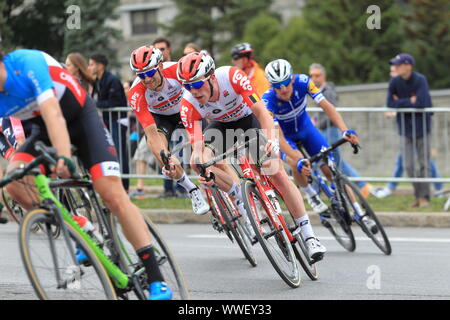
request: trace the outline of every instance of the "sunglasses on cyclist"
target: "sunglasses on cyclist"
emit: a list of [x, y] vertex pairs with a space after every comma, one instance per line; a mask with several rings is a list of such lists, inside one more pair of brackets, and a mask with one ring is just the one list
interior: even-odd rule
[[192, 88], [197, 89], [197, 90], [201, 88], [204, 84], [210, 77], [209, 75], [208, 77], [202, 80], [197, 81], [190, 83], [183, 84], [183, 86], [187, 89], [185, 90], [191, 91]]
[[275, 89], [279, 89], [283, 86], [286, 87], [290, 84], [291, 80], [291, 78], [290, 76], [287, 80], [277, 83], [271, 83], [272, 87], [277, 88]]
[[150, 78], [154, 76], [156, 73], [158, 68], [153, 68], [155, 69], [152, 69], [146, 72], [138, 73], [137, 74], [137, 75], [140, 79], [145, 80], [146, 77], [150, 77]]

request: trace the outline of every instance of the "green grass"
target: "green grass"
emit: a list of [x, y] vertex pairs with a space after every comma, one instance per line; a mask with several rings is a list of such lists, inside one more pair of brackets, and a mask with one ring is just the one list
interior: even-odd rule
[[447, 199], [448, 198], [432, 198], [429, 207], [420, 209], [410, 207], [414, 200], [414, 196], [394, 196], [389, 198], [380, 199], [373, 197], [368, 197], [368, 202], [375, 212], [380, 211], [397, 212], [397, 211], [420, 212], [443, 212], [443, 207]]
[[188, 209], [192, 210], [192, 207], [190, 199], [174, 198], [149, 198], [141, 200], [135, 199], [131, 200], [140, 208], [145, 209]]
[[[144, 179], [144, 185], [147, 186], [163, 186], [163, 179]], [[136, 186], [137, 184], [137, 180], [136, 178], [132, 178], [131, 180], [130, 178], [130, 186]], [[198, 184], [198, 181], [196, 180], [191, 180], [195, 183]]]
[[[433, 198], [431, 201], [430, 207], [421, 209], [413, 208], [409, 208], [414, 199], [412, 196], [394, 196], [389, 198], [380, 199], [373, 197], [368, 198], [369, 203], [375, 212], [395, 212], [399, 211], [418, 212], [441, 212], [445, 203], [447, 198]], [[192, 208], [190, 199], [168, 198], [163, 199], [157, 198], [149, 198], [141, 200], [132, 200], [139, 207], [143, 209], [186, 209], [191, 210]], [[305, 201], [306, 208], [309, 210], [311, 209]]]

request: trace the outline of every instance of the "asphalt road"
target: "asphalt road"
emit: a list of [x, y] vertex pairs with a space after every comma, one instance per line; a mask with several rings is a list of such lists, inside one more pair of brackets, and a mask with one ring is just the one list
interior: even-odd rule
[[[192, 299], [222, 299], [226, 300], [253, 299], [271, 299], [275, 300], [306, 299], [450, 299], [450, 229], [430, 228], [388, 228], [387, 232], [391, 240], [393, 251], [392, 256], [384, 256], [361, 232], [355, 232], [357, 237], [357, 250], [353, 253], [348, 253], [333, 239], [326, 229], [317, 227], [315, 229], [322, 242], [329, 249], [324, 260], [319, 264], [320, 280], [313, 282], [302, 271], [302, 285], [296, 289], [289, 288], [277, 275], [260, 247], [255, 247], [258, 263], [257, 268], [252, 268], [244, 258], [239, 248], [222, 235], [213, 230], [211, 226], [198, 224], [173, 224], [159, 226], [171, 247], [183, 271], [189, 287]], [[0, 226], [1, 253], [0, 260], [0, 299], [36, 299], [25, 273], [18, 253], [17, 226], [10, 223]]]

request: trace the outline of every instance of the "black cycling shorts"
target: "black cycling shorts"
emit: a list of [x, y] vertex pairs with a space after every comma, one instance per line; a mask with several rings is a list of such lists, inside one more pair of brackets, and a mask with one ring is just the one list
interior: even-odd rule
[[[261, 130], [260, 123], [254, 114], [251, 114], [246, 117], [240, 119], [236, 121], [228, 122], [211, 121], [204, 132], [205, 145], [213, 151], [215, 155], [218, 155], [226, 152], [232, 148], [236, 144], [241, 145], [252, 138], [254, 142], [245, 150], [250, 151], [252, 159], [259, 161], [264, 154], [265, 156], [265, 147], [267, 140]], [[236, 152], [234, 156], [236, 157]]]
[[[65, 117], [70, 137], [71, 142], [77, 149], [77, 155], [81, 160], [84, 167], [90, 171], [93, 180], [103, 176], [116, 176], [120, 177], [120, 168], [117, 156], [117, 152], [110, 134], [98, 115], [95, 103], [90, 97], [87, 97], [84, 106], [77, 105], [75, 97], [67, 90], [60, 102], [61, 108]], [[44, 122], [41, 117], [30, 119], [31, 125], [31, 131], [24, 144], [17, 151], [11, 161], [22, 161], [29, 162], [33, 160], [38, 154], [34, 147], [36, 141], [43, 141], [46, 145], [51, 145]]]

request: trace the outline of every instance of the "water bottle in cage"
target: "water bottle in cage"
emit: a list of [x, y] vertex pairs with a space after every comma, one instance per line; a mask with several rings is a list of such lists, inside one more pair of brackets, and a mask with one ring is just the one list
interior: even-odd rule
[[99, 245], [102, 245], [104, 241], [103, 236], [98, 232], [93, 224], [86, 217], [82, 216], [72, 216], [73, 218], [78, 224], [89, 236], [93, 238], [95, 242]]

